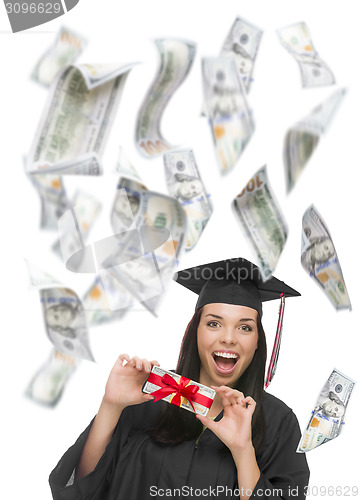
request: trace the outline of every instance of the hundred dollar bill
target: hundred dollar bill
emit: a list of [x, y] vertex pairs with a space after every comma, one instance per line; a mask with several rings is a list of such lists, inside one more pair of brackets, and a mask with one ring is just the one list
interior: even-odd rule
[[176, 269], [179, 257], [185, 243], [187, 224], [185, 213], [179, 202], [174, 198], [150, 191], [142, 191], [139, 210], [136, 219], [134, 229], [107, 239], [94, 246], [94, 252], [98, 262], [102, 263], [103, 272], [110, 273], [124, 285], [136, 300], [140, 302], [155, 315], [160, 303]]
[[311, 413], [309, 422], [300, 440], [298, 447], [297, 452], [307, 452], [337, 437], [340, 433], [345, 423], [345, 413], [355, 382], [335, 368], [334, 369], [322, 389], [318, 398], [314, 409]]
[[226, 173], [234, 167], [254, 132], [254, 123], [246, 100], [245, 91], [238, 73], [235, 60], [228, 57], [208, 58], [202, 60], [203, 86], [204, 90], [206, 114], [208, 116], [217, 158], [222, 173]]
[[125, 153], [122, 147], [119, 147], [119, 152], [117, 162], [115, 169], [115, 173], [120, 174], [121, 176], [133, 181], [142, 182], [140, 177], [134, 166], [132, 164]]
[[[196, 393], [199, 397], [191, 404], [187, 398], [183, 396], [180, 396], [179, 401], [179, 407], [192, 412], [196, 411], [196, 413], [201, 415], [206, 416], [212, 404], [214, 398], [216, 394], [215, 390], [186, 378], [171, 371], [165, 370], [155, 365], [152, 369], [150, 374], [142, 389], [143, 392], [149, 394], [153, 393], [164, 387], [174, 389], [173, 385], [169, 386], [162, 380], [165, 374], [178, 384], [182, 383], [187, 386], [195, 386], [199, 388]], [[161, 399], [172, 404], [176, 404], [176, 400], [174, 398], [177, 391], [175, 389], [172, 393], [166, 392], [163, 394], [155, 394], [155, 401]]]
[[336, 251], [328, 229], [320, 214], [312, 204], [305, 212], [303, 216], [302, 223], [301, 262], [304, 269], [320, 286], [326, 295], [337, 310], [342, 309], [351, 309], [351, 304]]
[[89, 343], [87, 322], [84, 308], [81, 301], [75, 292], [69, 288], [58, 287], [54, 288], [49, 288], [40, 290], [40, 299], [42, 306], [46, 330], [49, 338], [55, 347], [63, 353], [69, 355], [93, 361], [94, 360]]
[[81, 53], [87, 44], [86, 38], [72, 30], [61, 26], [54, 43], [43, 55], [38, 62], [31, 75], [33, 80], [47, 87], [49, 87], [59, 70], [64, 67], [74, 63]]
[[262, 277], [264, 281], [270, 278], [275, 268], [286, 242], [288, 233], [288, 227], [282, 212], [270, 186], [265, 165], [257, 171], [237, 197], [233, 200], [232, 205], [235, 216], [239, 222], [255, 253], [256, 253]]
[[79, 191], [75, 194], [74, 205], [61, 216], [58, 221], [59, 241], [55, 243], [53, 249], [62, 259], [67, 269], [73, 272], [95, 272], [93, 265], [89, 270], [89, 263], [91, 263], [93, 258], [90, 248], [85, 246], [85, 242], [92, 226], [101, 209], [101, 205], [99, 201], [93, 198], [89, 198], [86, 193]]
[[109, 272], [103, 272], [101, 276], [97, 276], [94, 282], [84, 296], [82, 300], [89, 325], [97, 325], [118, 320], [122, 318], [128, 309], [133, 307], [133, 298], [129, 291]]
[[139, 211], [142, 190], [143, 191], [148, 189], [140, 182], [130, 179], [127, 177], [121, 177], [118, 182], [117, 189], [111, 213], [111, 225], [115, 234], [119, 233], [128, 229], [135, 224], [135, 219]]
[[56, 230], [59, 217], [61, 217], [66, 210], [70, 208], [70, 202], [68, 198], [60, 175], [39, 174], [37, 175], [28, 175], [28, 177], [36, 189], [39, 194], [41, 203], [41, 212], [40, 227], [43, 229], [52, 230]]
[[[84, 243], [101, 209], [101, 203], [97, 200], [93, 198], [90, 198], [88, 194], [80, 190], [75, 193], [71, 208], [69, 209], [76, 220], [76, 224], [72, 224], [68, 226], [62, 225], [59, 234], [59, 240], [56, 241], [52, 248], [55, 253], [66, 263], [69, 257], [75, 254], [79, 248], [79, 241]], [[81, 254], [78, 258], [81, 259]], [[81, 262], [79, 261], [79, 266]]]
[[32, 174], [41, 173], [52, 173], [90, 175], [98, 175], [103, 172], [100, 161], [120, 99], [127, 75], [134, 64], [128, 64], [123, 66], [107, 65], [78, 65], [65, 67], [57, 76], [50, 89], [49, 96], [41, 117], [27, 161], [27, 172]]
[[331, 70], [319, 56], [315, 49], [311, 39], [309, 31], [307, 26], [303, 21], [277, 30], [278, 37], [281, 43], [293, 56], [298, 63], [300, 68], [302, 82], [302, 86], [307, 88], [312, 87], [330, 85], [335, 83], [335, 79]]
[[305, 166], [312, 155], [318, 144], [321, 136], [326, 132], [332, 119], [347, 90], [343, 88], [332, 94], [328, 99], [318, 106], [309, 114], [287, 131], [284, 141], [284, 160], [286, 184], [287, 193], [291, 190], [300, 176]]
[[188, 223], [188, 228], [186, 236], [185, 250], [190, 250], [195, 246], [212, 214], [212, 207], [209, 194], [207, 193], [204, 185], [199, 173], [192, 150], [183, 150], [164, 154], [165, 173], [169, 194], [178, 200], [181, 204], [185, 212]]
[[94, 359], [90, 348], [87, 324], [84, 308], [81, 301], [75, 292], [71, 288], [66, 288], [54, 278], [44, 272], [34, 265], [28, 263], [28, 270], [30, 274], [30, 281], [33, 287], [37, 288], [40, 295], [46, 331], [50, 340], [56, 348], [64, 354], [93, 361]]
[[53, 349], [49, 359], [33, 377], [24, 394], [31, 399], [39, 403], [51, 406], [55, 406], [60, 399], [67, 382], [70, 377], [76, 369], [80, 362], [79, 359], [72, 356], [66, 355], [55, 349]]
[[220, 56], [229, 56], [235, 58], [237, 68], [247, 93], [249, 92], [252, 81], [252, 75], [257, 54], [262, 35], [262, 30], [245, 20], [237, 16], [223, 44], [221, 51]]
[[165, 108], [168, 102], [174, 93], [182, 83], [190, 71], [196, 52], [196, 46], [194, 42], [178, 39], [172, 39], [158, 39], [154, 41], [160, 56], [160, 65], [156, 76], [140, 108], [137, 119], [136, 128], [136, 146], [139, 153], [148, 158], [160, 155], [164, 152], [173, 148], [163, 137], [160, 130], [160, 123]]

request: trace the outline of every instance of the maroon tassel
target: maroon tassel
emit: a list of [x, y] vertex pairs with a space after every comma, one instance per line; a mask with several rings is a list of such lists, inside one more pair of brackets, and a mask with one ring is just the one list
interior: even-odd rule
[[272, 352], [265, 382], [265, 389], [267, 389], [275, 374], [278, 358], [280, 347], [282, 330], [283, 320], [285, 305], [285, 295], [281, 292], [280, 299], [281, 297], [281, 302], [279, 310], [279, 314], [277, 328]]

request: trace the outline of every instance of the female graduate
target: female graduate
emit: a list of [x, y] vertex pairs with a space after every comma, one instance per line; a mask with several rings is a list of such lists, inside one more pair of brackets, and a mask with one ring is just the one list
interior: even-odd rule
[[261, 322], [262, 301], [278, 298], [281, 293], [291, 297], [300, 294], [274, 277], [263, 283], [258, 267], [243, 259], [231, 259], [189, 269], [179, 272], [176, 281], [199, 295], [195, 312], [184, 335], [176, 373], [216, 389], [216, 395], [207, 417], [199, 416], [163, 401], [151, 403], [152, 396], [141, 392], [142, 387], [153, 365], [159, 363], [122, 354], [117, 360], [109, 376], [98, 414], [74, 444], [65, 454], [50, 475], [50, 485], [55, 500], [91, 499], [96, 500], [139, 500], [164, 497], [237, 498], [304, 499], [309, 476], [305, 455], [296, 453], [300, 432], [297, 420], [291, 409], [278, 399], [263, 391], [266, 356], [266, 341]]

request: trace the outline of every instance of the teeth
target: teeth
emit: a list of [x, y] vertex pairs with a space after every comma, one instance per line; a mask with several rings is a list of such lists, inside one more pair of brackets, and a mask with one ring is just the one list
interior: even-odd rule
[[238, 355], [230, 353], [221, 352], [217, 351], [218, 352], [214, 352], [215, 355], [220, 357], [229, 358], [237, 359], [238, 357]]

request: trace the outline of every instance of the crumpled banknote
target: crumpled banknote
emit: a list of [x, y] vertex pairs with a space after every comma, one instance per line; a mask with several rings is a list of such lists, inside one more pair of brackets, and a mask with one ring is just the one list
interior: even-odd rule
[[243, 189], [232, 202], [233, 211], [256, 255], [260, 270], [264, 281], [271, 277], [280, 256], [286, 243], [288, 232], [288, 227], [278, 202], [275, 197], [268, 180], [266, 165], [258, 170]]
[[311, 157], [319, 142], [321, 137], [327, 130], [332, 119], [347, 90], [343, 88], [332, 94], [329, 98], [319, 105], [309, 114], [289, 129], [285, 135], [283, 156], [284, 160], [286, 187], [288, 194], [294, 186], [301, 174], [305, 166]]
[[136, 147], [139, 153], [146, 158], [152, 158], [162, 154], [166, 151], [173, 149], [173, 146], [162, 136], [161, 129], [161, 120], [165, 109], [169, 101], [174, 93], [184, 81], [190, 70], [194, 60], [196, 51], [196, 44], [190, 41], [178, 39], [167, 38], [154, 40], [157, 49], [160, 57], [160, 64], [155, 78], [138, 112], [135, 135]]
[[307, 26], [303, 21], [277, 30], [278, 37], [281, 43], [293, 56], [298, 63], [301, 72], [302, 86], [306, 88], [330, 85], [335, 83], [335, 79], [333, 74], [329, 67], [319, 56], [315, 49]]
[[355, 383], [352, 379], [345, 375], [335, 368], [334, 368], [318, 397], [315, 407], [311, 414], [309, 422], [302, 436], [298, 446], [297, 452], [307, 452], [337, 437], [340, 433], [345, 423], [345, 414]]
[[185, 250], [191, 250], [198, 242], [204, 229], [210, 218], [213, 210], [210, 199], [200, 175], [192, 150], [179, 150], [177, 151], [164, 154], [165, 173], [169, 194], [178, 200], [181, 204], [186, 214], [188, 224], [188, 228], [186, 236]]
[[229, 172], [236, 164], [254, 132], [254, 122], [247, 102], [245, 90], [238, 72], [235, 59], [228, 57], [219, 57], [217, 58], [206, 58], [202, 60], [203, 85], [205, 101], [205, 110], [208, 117], [213, 139], [217, 160], [222, 174]]
[[331, 238], [330, 233], [323, 219], [315, 207], [312, 204], [305, 212], [303, 216], [302, 223], [301, 258], [302, 266], [312, 279], [316, 281], [336, 309], [347, 309], [351, 310], [351, 304], [334, 244]]

